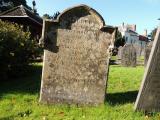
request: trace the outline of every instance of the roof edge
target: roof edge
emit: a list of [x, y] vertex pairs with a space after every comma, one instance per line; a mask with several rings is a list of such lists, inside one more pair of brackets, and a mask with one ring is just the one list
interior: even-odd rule
[[16, 9], [20, 7], [21, 6], [18, 6], [14, 7], [1, 13], [0, 12], [0, 16], [1, 16], [7, 13]]

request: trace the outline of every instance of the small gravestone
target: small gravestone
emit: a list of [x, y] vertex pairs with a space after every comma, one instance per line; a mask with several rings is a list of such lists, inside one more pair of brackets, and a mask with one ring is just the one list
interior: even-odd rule
[[139, 111], [152, 112], [160, 112], [160, 29], [158, 29], [155, 39], [153, 43], [153, 46], [150, 55], [145, 71], [144, 76], [139, 92], [135, 105], [135, 110]]
[[104, 103], [105, 98], [105, 94], [108, 74], [109, 62], [110, 53], [109, 46], [114, 45], [115, 29], [111, 27], [106, 27], [103, 18], [93, 9], [85, 5], [81, 5], [68, 9], [58, 16], [57, 20], [53, 21], [45, 21], [44, 23], [42, 37], [41, 42], [44, 46], [44, 58], [42, 78], [40, 98], [40, 102], [51, 104], [58, 103], [75, 104], [86, 105], [84, 104], [96, 105]]
[[138, 58], [142, 56], [144, 56], [144, 47], [140, 45], [135, 44], [133, 45], [136, 50], [137, 59]]
[[117, 59], [120, 60], [121, 60], [122, 48], [124, 47], [120, 46], [118, 49]]
[[121, 65], [125, 67], [136, 67], [136, 63], [137, 59], [136, 61], [137, 57], [136, 54], [136, 50], [132, 44], [128, 44], [124, 45], [124, 47], [122, 48], [121, 55]]
[[137, 58], [141, 56], [141, 47], [139, 45], [135, 44], [133, 45], [136, 50], [136, 52]]
[[144, 58], [144, 47], [140, 45], [135, 44], [133, 45], [136, 50], [137, 60], [137, 65], [144, 65], [144, 60], [141, 58]]
[[151, 50], [152, 49], [153, 41], [152, 41], [148, 43], [145, 49], [145, 52], [144, 61], [146, 67], [148, 61]]

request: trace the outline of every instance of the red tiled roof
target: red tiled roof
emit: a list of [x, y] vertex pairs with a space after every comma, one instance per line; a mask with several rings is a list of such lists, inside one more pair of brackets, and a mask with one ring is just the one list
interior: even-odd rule
[[141, 35], [139, 35], [139, 40], [142, 41], [148, 41], [149, 40], [148, 37]]

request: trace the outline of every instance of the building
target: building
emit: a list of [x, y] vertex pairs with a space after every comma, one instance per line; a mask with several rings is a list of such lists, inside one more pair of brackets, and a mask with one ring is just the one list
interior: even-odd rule
[[121, 33], [123, 38], [124, 36], [126, 44], [134, 44], [141, 45], [145, 46], [147, 44], [148, 40], [147, 34], [147, 30], [145, 30], [143, 35], [139, 35], [136, 31], [136, 25], [135, 24], [131, 25], [127, 24], [125, 26], [124, 22], [122, 25], [118, 27], [118, 29]]
[[134, 43], [139, 40], [139, 37], [137, 32], [136, 31], [136, 25], [127, 25], [129, 24], [125, 25], [124, 22], [122, 25], [118, 27], [118, 30], [121, 32], [122, 36], [123, 38], [124, 36], [125, 42], [125, 43], [130, 44]]
[[135, 24], [131, 25], [127, 24], [125, 26], [124, 22], [122, 25], [118, 27], [118, 30], [121, 32], [122, 36], [123, 37], [124, 37], [126, 45], [127, 44], [133, 44], [135, 47], [137, 51], [137, 55], [140, 56], [144, 54], [144, 49], [148, 42], [147, 31], [148, 30], [145, 30], [143, 35], [139, 35], [136, 31], [136, 26]]
[[23, 25], [24, 29], [25, 30], [29, 29], [31, 33], [32, 38], [34, 38], [38, 40], [41, 36], [43, 21], [44, 20], [32, 11], [28, 9], [22, 5], [19, 6], [15, 7], [0, 14], [0, 19], [3, 21], [7, 21], [19, 24], [19, 25]]

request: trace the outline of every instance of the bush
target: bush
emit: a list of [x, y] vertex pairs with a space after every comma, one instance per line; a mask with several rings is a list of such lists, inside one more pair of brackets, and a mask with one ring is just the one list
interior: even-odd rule
[[25, 32], [23, 31], [23, 27], [18, 25], [19, 24], [8, 23], [10, 22], [4, 22], [0, 20], [0, 59], [0, 74], [1, 78], [5, 79], [11, 76], [14, 77], [16, 77], [22, 75], [26, 72], [28, 66], [32, 59], [34, 59], [38, 54], [39, 56], [39, 50], [38, 45], [34, 39], [33, 41], [30, 37], [30, 33], [28, 30]]

